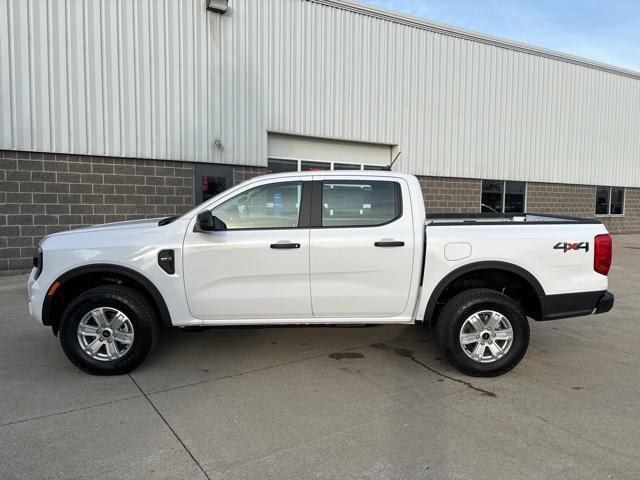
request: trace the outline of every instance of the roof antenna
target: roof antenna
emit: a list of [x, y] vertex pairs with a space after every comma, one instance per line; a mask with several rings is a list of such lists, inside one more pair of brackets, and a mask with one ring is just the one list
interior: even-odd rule
[[400, 156], [402, 152], [403, 151], [399, 151], [390, 164], [390, 165], [384, 170], [391, 171], [392, 168], [396, 161]]

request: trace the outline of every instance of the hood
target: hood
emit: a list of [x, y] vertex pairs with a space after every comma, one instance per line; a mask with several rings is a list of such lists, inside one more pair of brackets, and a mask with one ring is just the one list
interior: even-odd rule
[[49, 235], [45, 238], [49, 237], [89, 232], [97, 231], [137, 229], [142, 228], [158, 227], [158, 223], [163, 217], [156, 218], [132, 220], [110, 223], [99, 225], [97, 225], [59, 232]]

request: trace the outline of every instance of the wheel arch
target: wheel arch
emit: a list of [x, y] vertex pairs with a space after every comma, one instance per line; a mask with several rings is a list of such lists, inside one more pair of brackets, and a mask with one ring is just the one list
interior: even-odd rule
[[[517, 265], [505, 262], [491, 261], [483, 261], [462, 266], [448, 273], [436, 286], [432, 292], [426, 307], [423, 319], [424, 324], [429, 328], [433, 326], [440, 308], [444, 302], [460, 291], [467, 288], [477, 288], [482, 287], [497, 290], [496, 286], [505, 279], [515, 280], [516, 295], [504, 293], [524, 303], [523, 307], [527, 315], [537, 320], [541, 317], [541, 299], [545, 294], [543, 287], [534, 275], [525, 269]], [[465, 280], [470, 280], [476, 284], [460, 289]]]
[[64, 273], [53, 282], [47, 292], [52, 290], [52, 286], [59, 283], [52, 294], [47, 293], [43, 303], [42, 316], [43, 324], [53, 327], [54, 334], [57, 334], [60, 317], [74, 294], [80, 291], [100, 285], [109, 284], [122, 284], [132, 287], [144, 296], [155, 310], [160, 326], [172, 326], [172, 321], [165, 300], [156, 286], [144, 275], [130, 268], [113, 264], [92, 264], [75, 268]]

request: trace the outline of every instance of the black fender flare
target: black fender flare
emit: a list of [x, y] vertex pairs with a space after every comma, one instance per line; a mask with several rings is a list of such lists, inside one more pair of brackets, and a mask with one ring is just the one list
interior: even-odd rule
[[481, 261], [462, 266], [448, 273], [437, 285], [432, 292], [427, 305], [423, 319], [425, 323], [431, 322], [437, 305], [437, 301], [446, 288], [448, 286], [459, 277], [468, 273], [481, 270], [500, 270], [515, 274], [523, 278], [534, 290], [539, 298], [544, 297], [545, 293], [540, 283], [535, 276], [523, 268], [513, 264], [505, 262], [493, 261]]
[[[79, 276], [87, 274], [95, 273], [116, 274], [127, 278], [141, 285], [153, 300], [159, 314], [159, 323], [163, 326], [172, 326], [170, 314], [165, 301], [157, 287], [146, 277], [140, 273], [130, 268], [114, 264], [91, 264], [78, 267], [68, 271], [63, 274], [54, 281], [52, 285], [58, 282], [63, 286], [67, 282]], [[43, 303], [42, 316], [43, 324], [53, 326], [55, 320], [49, 317], [52, 310], [55, 295], [50, 296], [46, 295]]]

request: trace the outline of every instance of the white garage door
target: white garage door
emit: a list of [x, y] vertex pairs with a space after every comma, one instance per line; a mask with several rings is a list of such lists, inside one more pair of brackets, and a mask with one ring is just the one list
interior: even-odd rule
[[389, 166], [391, 160], [391, 145], [343, 141], [313, 137], [309, 137], [276, 133], [268, 133], [268, 156], [274, 171], [295, 170], [363, 169], [378, 169]]

